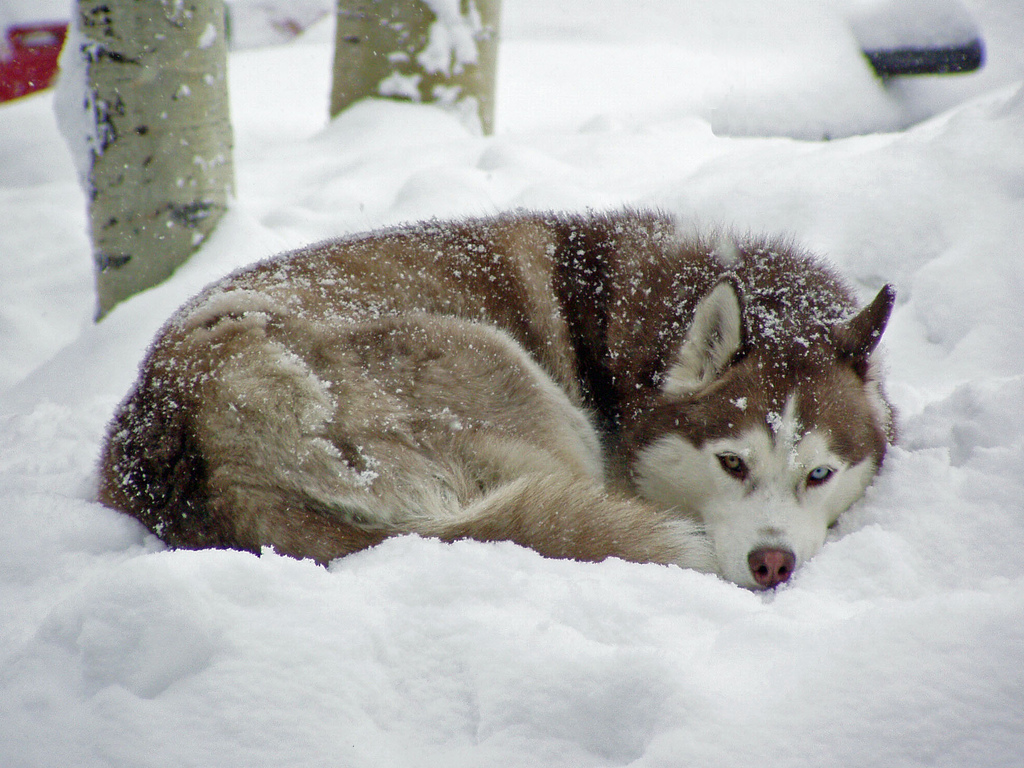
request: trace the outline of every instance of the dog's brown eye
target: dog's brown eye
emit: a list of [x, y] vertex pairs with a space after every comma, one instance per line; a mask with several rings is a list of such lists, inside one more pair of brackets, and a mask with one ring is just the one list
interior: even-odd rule
[[807, 477], [807, 485], [810, 487], [821, 485], [828, 481], [834, 475], [834, 470], [830, 467], [822, 465], [812, 470]]
[[738, 455], [731, 453], [724, 453], [717, 456], [717, 457], [724, 471], [736, 478], [741, 480], [746, 478], [748, 474], [748, 469], [744, 461]]

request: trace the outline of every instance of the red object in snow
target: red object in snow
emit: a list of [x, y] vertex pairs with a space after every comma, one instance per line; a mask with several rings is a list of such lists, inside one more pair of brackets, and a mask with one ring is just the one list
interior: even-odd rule
[[11, 27], [6, 30], [5, 39], [0, 45], [0, 102], [17, 98], [48, 87], [56, 75], [58, 58], [66, 35], [67, 24], [46, 23]]

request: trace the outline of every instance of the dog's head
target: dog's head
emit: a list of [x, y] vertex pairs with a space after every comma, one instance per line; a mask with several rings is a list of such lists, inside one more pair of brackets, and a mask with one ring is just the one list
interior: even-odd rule
[[862, 495], [879, 468], [893, 431], [891, 411], [881, 392], [871, 357], [888, 320], [895, 295], [887, 285], [867, 307], [850, 319], [773, 345], [745, 344], [744, 312], [734, 286], [724, 280], [698, 304], [686, 337], [660, 383], [659, 398], [633, 432], [630, 473], [641, 495], [667, 509], [702, 521], [715, 551], [721, 575], [744, 587], [765, 590], [787, 580], [795, 569], [819, 551], [838, 516]]

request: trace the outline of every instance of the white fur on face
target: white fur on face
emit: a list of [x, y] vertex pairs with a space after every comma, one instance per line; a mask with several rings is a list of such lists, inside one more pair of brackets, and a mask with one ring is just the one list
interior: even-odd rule
[[[736, 437], [709, 439], [699, 448], [674, 432], [658, 439], [641, 451], [633, 470], [640, 494], [664, 508], [702, 520], [714, 548], [722, 576], [744, 587], [759, 588], [747, 563], [751, 551], [766, 547], [787, 550], [795, 555], [797, 568], [822, 547], [829, 528], [846, 508], [862, 495], [877, 469], [871, 457], [851, 466], [831, 450], [826, 436], [799, 423], [792, 397], [781, 413], [769, 413], [765, 424], [750, 429]], [[746, 472], [732, 473], [723, 467], [722, 456], [739, 458]], [[808, 477], [815, 471], [832, 471], [828, 480], [817, 485]]]

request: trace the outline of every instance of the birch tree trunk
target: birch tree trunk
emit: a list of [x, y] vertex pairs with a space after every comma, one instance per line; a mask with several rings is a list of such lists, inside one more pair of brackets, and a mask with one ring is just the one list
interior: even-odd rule
[[117, 303], [166, 279], [208, 236], [224, 212], [233, 187], [232, 140], [227, 94], [225, 20], [223, 0], [77, 0], [75, 21], [85, 73], [85, 122], [91, 130], [89, 153], [91, 162], [85, 178], [98, 289], [98, 318], [103, 316]]
[[500, 0], [338, 0], [335, 54], [330, 111], [332, 118], [355, 101], [372, 96], [438, 103], [462, 110], [478, 119], [482, 133], [492, 133], [494, 123], [496, 66]]

